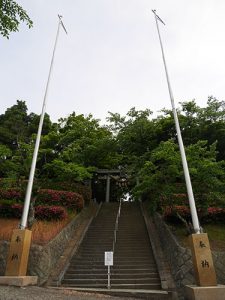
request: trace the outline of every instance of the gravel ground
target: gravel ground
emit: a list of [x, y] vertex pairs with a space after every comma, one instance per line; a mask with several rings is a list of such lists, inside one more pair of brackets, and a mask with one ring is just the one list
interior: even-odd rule
[[0, 286], [0, 300], [45, 300], [43, 299], [52, 300], [57, 300], [61, 299], [66, 300], [75, 300], [73, 299], [80, 300], [117, 300], [133, 300], [136, 298], [124, 297], [126, 298], [117, 297], [101, 294], [95, 294], [79, 292], [68, 290], [58, 290], [33, 286], [34, 287], [24, 287]]

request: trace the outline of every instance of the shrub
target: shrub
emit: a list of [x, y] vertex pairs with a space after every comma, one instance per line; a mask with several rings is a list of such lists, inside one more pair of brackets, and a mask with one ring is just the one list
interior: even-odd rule
[[16, 203], [16, 201], [11, 199], [0, 199], [0, 204], [7, 204], [11, 205]]
[[20, 189], [12, 188], [10, 189], [0, 189], [0, 199], [4, 199], [17, 201], [17, 202], [23, 200], [24, 198], [24, 194]]
[[73, 192], [62, 191], [46, 189], [40, 189], [37, 195], [36, 204], [53, 205], [58, 205], [71, 209], [76, 210], [80, 210], [84, 207], [84, 202], [83, 198], [80, 194]]
[[207, 210], [207, 214], [206, 214], [202, 217], [201, 221], [206, 224], [207, 223], [224, 223], [225, 221], [225, 210], [224, 208], [210, 207]]
[[[224, 208], [210, 207], [204, 211], [202, 209], [198, 209], [198, 215], [200, 219], [201, 223], [205, 224], [210, 223], [225, 223], [225, 210]], [[165, 207], [163, 215], [165, 220], [173, 223], [177, 223], [180, 222], [179, 218], [176, 216], [178, 212], [180, 216], [186, 220], [191, 220], [190, 209], [186, 206], [177, 206], [171, 207], [167, 206], [169, 207]]]
[[73, 182], [61, 182], [48, 180], [44, 182], [40, 181], [39, 184], [42, 188], [42, 186], [46, 189], [55, 190], [59, 190], [75, 192], [83, 196], [85, 204], [85, 205], [89, 203], [91, 199], [92, 195], [92, 191], [90, 186], [81, 183]]
[[64, 220], [68, 215], [66, 211], [63, 207], [59, 206], [37, 206], [35, 209], [35, 217], [40, 220], [48, 220], [46, 221], [55, 220]]
[[[68, 215], [66, 211], [63, 207], [59, 206], [40, 206], [42, 205], [35, 207], [35, 218], [39, 220], [44, 220], [48, 221], [53, 220], [61, 220], [65, 219]], [[22, 215], [23, 207], [21, 204], [0, 204], [0, 217], [5, 218], [15, 218], [19, 219]]]
[[8, 204], [4, 203], [6, 204], [0, 204], [0, 217], [7, 218], [20, 218], [22, 216], [22, 212], [23, 206], [19, 204]]
[[164, 210], [163, 215], [165, 220], [173, 223], [177, 223], [181, 222], [177, 215], [178, 212], [180, 216], [186, 220], [189, 220], [190, 218], [190, 209], [186, 206], [177, 205], [175, 206], [168, 206], [164, 208]]

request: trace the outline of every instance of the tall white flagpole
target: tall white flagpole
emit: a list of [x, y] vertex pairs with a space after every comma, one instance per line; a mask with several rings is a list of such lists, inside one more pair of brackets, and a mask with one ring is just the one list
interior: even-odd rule
[[62, 16], [58, 15], [59, 20], [58, 25], [56, 37], [53, 52], [50, 66], [46, 87], [44, 97], [39, 125], [35, 145], [32, 161], [29, 177], [26, 193], [22, 216], [20, 225], [19, 226], [20, 229], [25, 229], [27, 225], [27, 222], [29, 210], [32, 191], [33, 185], [34, 176], [35, 172], [37, 159], [39, 148], [43, 124], [46, 108], [46, 103], [48, 92], [49, 85], [51, 77], [54, 61], [55, 53], [57, 45], [59, 35], [60, 27], [62, 26], [65, 32], [68, 33], [67, 32], [63, 23], [62, 22]]
[[158, 33], [160, 44], [162, 55], [164, 65], [166, 76], [168, 87], [171, 103], [176, 129], [179, 147], [181, 155], [182, 162], [185, 179], [188, 197], [191, 214], [192, 220], [193, 225], [195, 233], [200, 233], [200, 228], [196, 207], [193, 192], [190, 176], [187, 161], [184, 147], [180, 128], [177, 112], [175, 106], [174, 98], [170, 82], [169, 77], [166, 61], [164, 51], [161, 37], [159, 27], [158, 21], [165, 25], [165, 24], [160, 17], [156, 14], [156, 10], [152, 10], [155, 16], [156, 25]]

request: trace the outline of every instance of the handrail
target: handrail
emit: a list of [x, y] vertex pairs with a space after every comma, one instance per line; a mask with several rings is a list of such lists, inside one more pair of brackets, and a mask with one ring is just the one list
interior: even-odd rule
[[113, 253], [114, 251], [117, 238], [118, 225], [121, 209], [121, 204], [122, 202], [120, 198], [120, 202], [116, 218], [114, 232], [113, 248]]

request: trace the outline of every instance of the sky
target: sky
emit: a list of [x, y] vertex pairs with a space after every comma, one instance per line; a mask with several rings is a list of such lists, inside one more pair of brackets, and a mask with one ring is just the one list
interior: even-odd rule
[[4, 113], [7, 108], [15, 104], [17, 99], [26, 101], [29, 111], [40, 115], [49, 70], [58, 21], [57, 15], [61, 14], [68, 32], [68, 36], [61, 29], [56, 52], [54, 66], [47, 99], [47, 111], [53, 121], [57, 121], [60, 117], [66, 117], [74, 111], [78, 114], [88, 115], [90, 113], [104, 123], [109, 111], [124, 115], [133, 107], [142, 110], [147, 108], [153, 111], [155, 116], [163, 108], [171, 108], [155, 21], [151, 9], [156, 9], [158, 14], [165, 22], [166, 26], [159, 24], [163, 41], [176, 106], [180, 102], [195, 99], [199, 106], [205, 106], [208, 96], [212, 95], [220, 100], [224, 100], [225, 76], [225, 20], [224, 16], [225, 8], [225, 0], [168, 0], [35, 0], [31, 1], [19, 0], [17, 2], [25, 9], [34, 23], [32, 30], [21, 23], [19, 32], [11, 34], [9, 40], [0, 36], [0, 80], [1, 84], [0, 101], [0, 114]]

